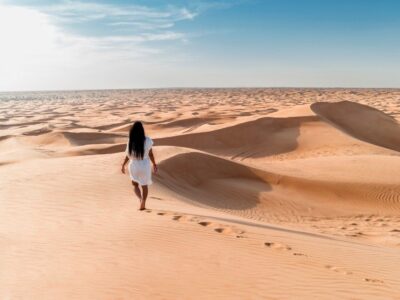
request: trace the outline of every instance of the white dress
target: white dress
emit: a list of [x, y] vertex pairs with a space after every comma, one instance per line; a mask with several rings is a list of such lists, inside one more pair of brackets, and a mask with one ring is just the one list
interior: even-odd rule
[[151, 150], [153, 143], [152, 138], [146, 137], [144, 145], [144, 154], [143, 159], [137, 158], [131, 153], [129, 153], [129, 140], [126, 148], [126, 156], [130, 159], [129, 168], [129, 172], [131, 180], [136, 182], [143, 186], [144, 185], [148, 185], [152, 184], [151, 173], [151, 162], [149, 156], [149, 151]]

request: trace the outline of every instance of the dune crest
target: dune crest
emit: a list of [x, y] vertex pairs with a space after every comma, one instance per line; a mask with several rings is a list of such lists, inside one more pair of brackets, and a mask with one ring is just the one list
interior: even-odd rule
[[173, 137], [160, 138], [156, 140], [157, 144], [162, 145], [170, 145], [191, 148], [209, 152], [221, 155], [239, 157], [263, 157], [276, 154], [288, 152], [293, 150], [298, 146], [296, 141], [299, 134], [299, 128], [302, 123], [318, 121], [316, 117], [272, 118], [266, 117], [211, 131], [190, 134], [186, 134]]
[[341, 101], [343, 102], [329, 103], [315, 103], [311, 105], [311, 109], [320, 117], [339, 129], [356, 138], [373, 144], [400, 152], [400, 125], [396, 120], [382, 112], [369, 106], [349, 101]]

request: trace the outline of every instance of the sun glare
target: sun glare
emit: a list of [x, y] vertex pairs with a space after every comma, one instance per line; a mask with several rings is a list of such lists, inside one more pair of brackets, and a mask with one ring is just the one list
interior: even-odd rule
[[[0, 5], [0, 35], [1, 39], [0, 56], [0, 72], [3, 83], [8, 80], [8, 86], [14, 86], [13, 81], [17, 81], [20, 83], [25, 71], [32, 69], [32, 66], [42, 66], [47, 61], [51, 61], [56, 51], [57, 30], [49, 21], [47, 16], [35, 10], [27, 8]], [[40, 73], [40, 68], [36, 70]]]

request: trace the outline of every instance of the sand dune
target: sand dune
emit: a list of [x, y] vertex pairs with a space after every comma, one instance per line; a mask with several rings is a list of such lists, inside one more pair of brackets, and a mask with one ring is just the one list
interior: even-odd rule
[[[307, 171], [302, 172], [296, 176], [274, 172], [262, 170], [203, 153], [195, 152], [188, 152], [170, 157], [161, 163], [161, 170], [158, 179], [160, 183], [176, 193], [185, 196], [193, 203], [228, 211], [253, 219], [266, 221], [274, 219], [283, 220], [295, 220], [302, 216], [327, 217], [333, 217], [354, 215], [354, 210], [357, 210], [357, 214], [390, 213], [399, 212], [400, 206], [400, 178], [387, 179], [384, 183], [375, 182], [372, 178], [380, 178], [383, 174], [378, 172], [367, 181], [357, 178], [360, 170], [356, 169], [351, 174], [347, 174], [351, 179], [344, 181], [339, 178], [335, 178], [328, 173], [324, 178], [307, 176]], [[337, 161], [332, 161], [330, 165], [325, 163], [324, 169], [332, 168]], [[372, 163], [370, 170], [377, 170]], [[297, 163], [293, 161], [291, 167], [296, 167]], [[398, 171], [394, 166], [392, 172]], [[381, 171], [388, 173], [387, 169]], [[366, 164], [369, 160], [364, 160]]]
[[220, 129], [209, 132], [205, 132], [175, 136], [177, 137], [161, 138], [156, 140], [158, 145], [172, 145], [197, 149], [221, 155], [245, 157], [247, 156], [258, 157], [264, 157], [270, 155], [288, 152], [297, 148], [297, 138], [299, 134], [299, 128], [302, 123], [315, 121], [316, 119], [312, 117], [287, 118], [269, 118], [267, 117]]
[[64, 134], [65, 138], [67, 138], [72, 145], [76, 145], [99, 144], [110, 144], [114, 143], [119, 139], [120, 141], [122, 137], [126, 141], [126, 137], [120, 135], [105, 133], [83, 132], [66, 132], [62, 134]]
[[[121, 158], [119, 154], [95, 156], [57, 158], [3, 166], [0, 175], [8, 174], [0, 183], [3, 200], [1, 214], [2, 224], [20, 224], [2, 232], [2, 292], [13, 297], [26, 298], [113, 298], [117, 295], [123, 298], [190, 298], [196, 290], [204, 290], [201, 295], [193, 296], [200, 299], [223, 298], [241, 299], [250, 293], [261, 297], [276, 297], [307, 298], [314, 295], [324, 298], [324, 292], [345, 298], [353, 297], [354, 289], [360, 289], [359, 297], [368, 297], [372, 294], [389, 295], [399, 292], [398, 280], [394, 276], [398, 270], [394, 262], [398, 257], [397, 250], [310, 232], [251, 221], [192, 206], [187, 203], [174, 200], [174, 194], [169, 194], [160, 186], [154, 188], [150, 200], [154, 208], [143, 214], [134, 210], [135, 200], [127, 178], [120, 173], [115, 162]], [[54, 181], [54, 177], [62, 171], [63, 180]], [[241, 174], [257, 180], [239, 167]], [[37, 179], [44, 171], [48, 176]], [[380, 250], [386, 255], [375, 255]], [[32, 172], [21, 172], [27, 168]]]
[[104, 130], [111, 130], [111, 131], [122, 126], [127, 126], [125, 125], [131, 126], [132, 122], [129, 120], [123, 120], [125, 121], [113, 123], [109, 124], [96, 126], [94, 127], [95, 129]]
[[[399, 269], [400, 225], [400, 92], [396, 90], [294, 89], [208, 89], [178, 90], [162, 90], [12, 93], [0, 94], [0, 298], [11, 299], [355, 299], [396, 299], [400, 292]], [[120, 172], [129, 129], [133, 120], [143, 120], [148, 134], [155, 140], [154, 150], [159, 166], [159, 173], [154, 176], [155, 185], [151, 185], [147, 212], [139, 212], [129, 178]]]
[[[301, 158], [325, 155], [336, 155], [348, 152], [369, 153], [390, 153], [367, 143], [362, 143], [344, 134], [339, 130], [326, 123], [315, 114], [295, 117], [265, 117], [214, 130], [190, 134], [183, 134], [171, 137], [160, 138], [155, 141], [160, 145], [169, 145], [192, 148], [236, 159], [259, 159], [262, 163], [266, 158], [282, 156], [286, 159]], [[304, 107], [300, 111], [295, 109], [295, 113], [304, 112]], [[287, 114], [294, 114], [290, 109]], [[369, 128], [365, 128], [366, 133]]]
[[384, 147], [398, 151], [400, 151], [400, 124], [393, 118], [378, 110], [368, 106], [347, 101], [334, 103], [315, 103], [311, 105], [312, 110], [318, 114], [322, 118], [343, 131], [356, 138], [379, 146]]
[[[100, 132], [86, 132], [78, 131], [80, 132], [66, 131], [56, 131], [54, 132], [45, 133], [27, 137], [17, 137], [18, 141], [23, 144], [42, 149], [63, 149], [76, 151], [85, 147], [80, 146], [85, 146], [88, 148], [98, 149], [100, 145], [107, 145], [114, 149], [117, 143], [126, 143], [127, 137], [122, 135]], [[121, 147], [117, 147], [118, 151], [120, 152]]]
[[113, 145], [107, 144], [87, 145], [79, 146], [69, 149], [68, 149], [61, 153], [62, 156], [74, 156], [89, 155], [108, 154], [119, 153], [124, 152], [126, 148], [126, 144], [124, 143], [122, 144]]
[[213, 207], [237, 210], [244, 210], [257, 205], [259, 193], [271, 189], [265, 175], [262, 171], [220, 158], [202, 153], [194, 152], [175, 155], [159, 164], [161, 168], [159, 181], [170, 189], [178, 193], [196, 201]]
[[206, 118], [192, 117], [194, 118], [189, 118], [185, 119], [177, 120], [169, 122], [165, 122], [161, 124], [160, 125], [161, 129], [163, 127], [182, 127], [186, 128], [196, 126], [197, 126], [219, 119], [217, 118]]

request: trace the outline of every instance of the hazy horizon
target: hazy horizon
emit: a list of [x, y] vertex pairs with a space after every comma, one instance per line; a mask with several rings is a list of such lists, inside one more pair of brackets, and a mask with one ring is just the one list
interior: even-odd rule
[[241, 86], [233, 87], [208, 87], [160, 87], [138, 88], [109, 88], [87, 89], [58, 89], [50, 90], [33, 90], [5, 91], [0, 91], [0, 95], [3, 94], [34, 93], [59, 93], [78, 92], [90, 92], [125, 91], [132, 91], [155, 90], [197, 90], [220, 90], [253, 90], [251, 89], [258, 90], [280, 90], [278, 89], [287, 90], [350, 90], [348, 91], [355, 90], [400, 90], [400, 88], [384, 87], [318, 87], [254, 87], [239, 87]]
[[2, 41], [0, 51], [0, 92], [8, 92], [183, 88], [384, 88], [393, 89], [400, 88], [400, 53], [396, 50], [400, 45], [400, 40], [398, 36], [400, 3], [394, 0], [372, 1], [350, 1], [284, 0], [188, 1], [182, 0], [90, 1], [0, 0], [0, 34]]

